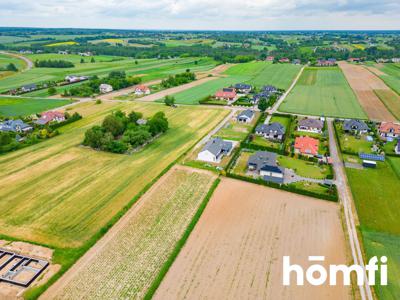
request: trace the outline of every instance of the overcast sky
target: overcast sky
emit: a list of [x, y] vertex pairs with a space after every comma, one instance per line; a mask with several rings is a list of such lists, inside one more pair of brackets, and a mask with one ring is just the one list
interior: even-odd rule
[[0, 26], [66, 27], [140, 29], [188, 29], [264, 30], [311, 29], [400, 29], [400, 0], [241, 0], [61, 0], [0, 0]]

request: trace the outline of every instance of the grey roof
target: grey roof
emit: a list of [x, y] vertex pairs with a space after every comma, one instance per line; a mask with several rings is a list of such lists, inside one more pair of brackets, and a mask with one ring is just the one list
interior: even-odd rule
[[307, 118], [299, 121], [298, 124], [300, 126], [311, 128], [315, 128], [322, 129], [323, 127], [323, 122], [321, 120], [309, 118]]
[[203, 151], [208, 151], [215, 155], [216, 156], [220, 154], [222, 152], [228, 152], [232, 149], [233, 145], [232, 142], [221, 140], [223, 139], [216, 137], [218, 138], [214, 138], [207, 142], [207, 143], [202, 150]]
[[348, 120], [344, 121], [343, 127], [345, 131], [358, 130], [362, 131], [367, 130], [369, 130], [369, 128], [365, 122], [360, 120], [350, 119], [352, 120]]
[[278, 89], [274, 86], [270, 85], [265, 85], [267, 86], [263, 86], [261, 90], [261, 91], [268, 92], [276, 92], [277, 90]]
[[36, 84], [30, 84], [22, 86], [23, 89], [36, 89]]
[[140, 125], [144, 125], [147, 124], [147, 120], [145, 119], [138, 119], [136, 122], [136, 124]]
[[263, 179], [264, 180], [268, 182], [272, 182], [280, 184], [283, 184], [284, 182], [284, 178], [282, 177], [265, 176], [264, 176]]
[[22, 120], [18, 119], [19, 120], [8, 120], [2, 123], [0, 123], [0, 131], [11, 131], [15, 132], [19, 131], [17, 129], [18, 127], [22, 130], [30, 128], [32, 128], [33, 127], [28, 124], [24, 123]]
[[252, 86], [248, 84], [240, 83], [238, 83], [234, 85], [234, 88], [237, 89], [252, 89]]
[[285, 127], [281, 124], [277, 122], [272, 122], [274, 123], [266, 124], [262, 124], [257, 126], [256, 128], [256, 132], [268, 133], [272, 132], [278, 134], [282, 134], [282, 136], [285, 132]]
[[263, 167], [267, 166], [271, 166], [275, 167], [277, 166], [276, 159], [276, 153], [265, 151], [257, 151], [254, 155], [250, 156], [250, 157], [247, 164], [248, 166], [251, 165], [258, 171], [262, 169]]
[[238, 114], [237, 119], [241, 118], [242, 117], [247, 117], [251, 119], [254, 115], [254, 111], [249, 109], [248, 109], [244, 111], [243, 111]]
[[223, 90], [222, 88], [223, 92], [234, 92], [234, 88], [223, 88]]

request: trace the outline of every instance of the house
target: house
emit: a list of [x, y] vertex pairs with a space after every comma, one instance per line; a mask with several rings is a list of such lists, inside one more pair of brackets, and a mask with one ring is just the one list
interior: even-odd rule
[[322, 59], [318, 59], [316, 65], [319, 66], [323, 66], [321, 67], [328, 66], [335, 66], [336, 64], [336, 59], [327, 59], [329, 60]]
[[90, 52], [78, 52], [78, 55], [86, 57], [87, 57], [94, 55]]
[[71, 83], [83, 81], [88, 79], [88, 77], [86, 76], [69, 75], [68, 75], [65, 77], [65, 81]]
[[284, 173], [285, 169], [277, 165], [276, 153], [265, 151], [257, 151], [254, 155], [250, 156], [247, 165], [249, 171], [255, 172], [261, 176], [265, 181], [268, 181], [282, 184], [284, 180]]
[[19, 119], [17, 120], [8, 120], [1, 123], [0, 124], [0, 131], [9, 132], [9, 131], [16, 132], [27, 132], [32, 130], [33, 128], [32, 126], [23, 122], [23, 121]]
[[299, 59], [293, 59], [292, 62], [292, 64], [299, 65], [301, 64], [301, 60]]
[[400, 155], [400, 139], [398, 139], [395, 147], [395, 153], [399, 155]]
[[207, 142], [207, 143], [204, 147], [198, 154], [197, 158], [198, 160], [210, 162], [215, 163], [219, 163], [225, 155], [229, 155], [231, 152], [233, 148], [233, 143], [228, 141], [225, 141], [220, 138], [214, 138]]
[[28, 84], [30, 85], [25, 85], [21, 87], [21, 91], [24, 92], [28, 92], [36, 90], [37, 88], [36, 84]]
[[236, 91], [236, 92], [246, 94], [250, 93], [252, 89], [252, 86], [247, 84], [241, 83], [237, 83], [239, 84], [235, 84], [234, 87]]
[[283, 58], [279, 59], [279, 62], [282, 63], [289, 63], [290, 61], [290, 59], [285, 57], [286, 58]]
[[62, 50], [58, 51], [58, 54], [64, 55], [68, 55], [68, 51], [60, 51]]
[[300, 120], [298, 123], [297, 130], [299, 131], [315, 133], [322, 133], [322, 128], [323, 130], [324, 125], [322, 121], [318, 119], [308, 118], [307, 118]]
[[364, 121], [352, 119], [350, 120], [345, 120], [343, 124], [343, 130], [348, 133], [360, 134], [364, 134], [368, 132], [369, 131], [369, 127]]
[[43, 125], [47, 124], [51, 122], [61, 122], [65, 121], [65, 117], [64, 113], [57, 111], [49, 111], [41, 114], [41, 116], [35, 123], [39, 125]]
[[393, 139], [391, 138], [396, 138], [400, 137], [400, 124], [398, 124], [391, 122], [382, 122], [379, 128], [379, 133], [382, 138], [388, 138]]
[[103, 93], [107, 93], [113, 91], [113, 87], [111, 85], [107, 84], [103, 84], [105, 83], [101, 84], [100, 83], [99, 89], [100, 93], [105, 94]]
[[136, 87], [135, 85], [134, 94], [137, 95], [146, 95], [150, 94], [150, 90], [147, 86], [143, 85], [137, 85]]
[[275, 57], [273, 56], [267, 56], [266, 59], [266, 61], [274, 61]]
[[240, 112], [236, 118], [238, 122], [245, 123], [251, 123], [251, 122], [254, 118], [255, 113], [254, 112], [254, 111], [249, 109], [241, 112]]
[[385, 63], [389, 62], [389, 59], [381, 58], [375, 60], [377, 61], [375, 62], [380, 63]]
[[145, 119], [138, 119], [136, 122], [137, 125], [146, 125], [147, 124], [147, 120]]
[[267, 86], [263, 86], [261, 89], [262, 92], [265, 92], [271, 94], [275, 93], [279, 90], [274, 86], [270, 85], [265, 85]]
[[348, 61], [350, 62], [354, 62], [358, 63], [361, 62], [361, 58], [349, 58]]
[[237, 94], [234, 88], [224, 88], [221, 90], [216, 92], [215, 94], [215, 98], [221, 100], [227, 100], [229, 101], [236, 100], [237, 96]]
[[400, 63], [400, 58], [393, 58], [390, 60], [394, 63]]
[[318, 155], [319, 141], [320, 140], [309, 137], [306, 136], [302, 137], [296, 137], [294, 147], [295, 153], [312, 157]]
[[271, 140], [282, 141], [285, 133], [285, 127], [281, 124], [277, 122], [274, 122], [274, 123], [258, 125], [255, 130], [256, 134], [264, 137], [267, 139]]

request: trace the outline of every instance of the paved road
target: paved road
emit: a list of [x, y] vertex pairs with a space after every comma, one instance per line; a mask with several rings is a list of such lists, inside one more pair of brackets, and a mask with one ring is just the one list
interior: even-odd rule
[[267, 111], [268, 113], [269, 114], [264, 122], [264, 124], [268, 124], [272, 116], [272, 114], [276, 112], [281, 104], [286, 98], [289, 94], [296, 84], [302, 73], [305, 67], [304, 65], [301, 70], [299, 72], [289, 88], [280, 98], [273, 106], [270, 110]]
[[34, 64], [33, 63], [31, 60], [24, 56], [13, 53], [6, 52], [4, 51], [0, 51], [1, 54], [3, 54], [18, 58], [26, 62], [26, 68], [23, 70], [21, 71], [26, 71], [32, 68]]
[[[365, 267], [361, 250], [361, 247], [358, 238], [352, 207], [353, 200], [351, 192], [348, 184], [343, 162], [340, 157], [333, 127], [333, 119], [328, 118], [328, 122], [329, 142], [330, 152], [333, 162], [333, 166], [336, 178], [336, 183], [340, 200], [343, 205], [346, 223], [353, 260], [355, 264]], [[360, 295], [362, 300], [368, 299], [369, 300], [373, 300], [371, 289], [367, 281], [365, 285], [360, 287]]]

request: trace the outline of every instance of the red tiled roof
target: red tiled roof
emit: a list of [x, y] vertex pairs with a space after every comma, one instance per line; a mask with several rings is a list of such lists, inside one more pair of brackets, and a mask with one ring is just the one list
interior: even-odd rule
[[217, 91], [215, 95], [216, 99], [217, 98], [232, 99], [236, 97], [236, 93], [233, 89], [233, 91], [227, 91], [219, 90], [221, 91]]
[[400, 134], [400, 124], [396, 124], [392, 122], [384, 122], [380, 124], [379, 131], [385, 133], [391, 133]]
[[297, 149], [303, 154], [308, 154], [317, 155], [318, 153], [319, 140], [305, 136], [306, 137], [297, 137], [295, 140], [295, 149]]
[[43, 112], [41, 115], [41, 119], [50, 120], [52, 120], [56, 118], [65, 118], [64, 113], [57, 111], [50, 111], [46, 112]]
[[135, 90], [139, 90], [143, 92], [144, 92], [150, 89], [146, 86], [144, 85], [137, 85], [135, 88]]

